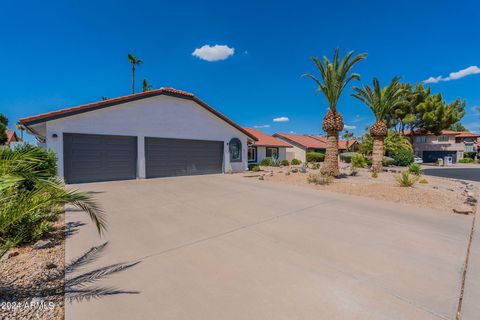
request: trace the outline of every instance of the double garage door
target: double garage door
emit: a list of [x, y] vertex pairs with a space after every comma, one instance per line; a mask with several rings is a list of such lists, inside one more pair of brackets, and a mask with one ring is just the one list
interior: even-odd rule
[[[70, 134], [64, 133], [64, 175], [66, 183], [76, 183], [136, 179], [137, 175], [137, 138], [132, 136], [121, 136], [78, 134]], [[155, 138], [145, 138], [145, 154], [146, 178], [222, 173], [223, 165], [223, 141], [213, 141]]]
[[447, 156], [452, 158], [453, 163], [456, 163], [457, 159], [455, 151], [423, 151], [422, 157], [424, 163], [435, 163], [439, 158], [443, 159]]

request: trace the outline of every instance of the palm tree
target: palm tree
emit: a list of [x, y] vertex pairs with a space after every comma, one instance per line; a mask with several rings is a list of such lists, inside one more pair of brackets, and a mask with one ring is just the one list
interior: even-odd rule
[[364, 103], [369, 107], [375, 116], [376, 120], [375, 124], [370, 129], [370, 133], [373, 138], [372, 167], [372, 171], [379, 173], [382, 169], [382, 164], [384, 153], [384, 140], [388, 133], [387, 119], [393, 110], [397, 107], [406, 103], [406, 91], [405, 87], [401, 85], [399, 77], [395, 77], [388, 86], [381, 88], [380, 81], [376, 78], [373, 79], [373, 87], [364, 84], [363, 88], [354, 87], [355, 93], [351, 95]]
[[352, 137], [353, 139], [354, 134], [348, 130], [345, 130], [342, 136], [343, 140], [344, 138], [346, 142], [346, 151], [350, 151], [349, 142]]
[[362, 53], [352, 58], [353, 51], [348, 52], [340, 62], [338, 47], [334, 53], [332, 62], [325, 55], [322, 60], [315, 57], [311, 58], [320, 72], [321, 80], [310, 74], [303, 74], [312, 79], [318, 85], [317, 92], [321, 92], [324, 94], [329, 106], [329, 110], [323, 120], [322, 128], [327, 134], [327, 144], [324, 164], [321, 170], [322, 173], [330, 176], [339, 176], [338, 155], [338, 133], [343, 130], [344, 125], [343, 118], [337, 110], [337, 106], [341, 93], [349, 82], [353, 80], [360, 80], [359, 74], [353, 73], [349, 73], [356, 63], [366, 58], [366, 54]]
[[147, 79], [144, 79], [142, 83], [142, 91], [145, 92], [149, 91], [153, 89], [152, 85], [149, 83]]
[[128, 54], [128, 58], [130, 62], [132, 70], [132, 94], [136, 93], [135, 92], [135, 74], [136, 66], [138, 66], [143, 63], [143, 60], [137, 59], [134, 55], [130, 54]]

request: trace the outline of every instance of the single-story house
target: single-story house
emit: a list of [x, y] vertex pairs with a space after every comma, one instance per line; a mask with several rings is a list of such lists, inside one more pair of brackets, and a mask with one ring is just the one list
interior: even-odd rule
[[5, 145], [10, 145], [10, 143], [15, 142], [19, 142], [20, 140], [17, 135], [15, 131], [13, 130], [6, 129], [5, 131], [7, 138], [7, 140], [2, 144]]
[[[327, 138], [323, 136], [317, 135], [302, 135], [287, 133], [275, 133], [273, 136], [291, 145], [293, 147], [287, 151], [287, 158], [290, 162], [294, 158], [298, 159], [302, 161], [306, 161], [306, 152], [318, 152], [325, 153], [326, 149], [326, 144]], [[348, 141], [348, 150], [356, 150], [358, 143], [357, 141], [352, 139]], [[347, 150], [347, 141], [343, 140], [339, 140], [339, 151], [343, 152]]]
[[257, 141], [251, 140], [248, 147], [248, 163], [260, 163], [264, 158], [268, 157], [272, 158], [276, 158], [281, 161], [287, 159], [287, 148], [292, 148], [292, 146], [285, 142], [256, 129], [248, 128], [243, 128], [249, 133], [257, 138]]
[[420, 130], [417, 130], [412, 133], [408, 131], [404, 134], [411, 136], [415, 155], [422, 158], [424, 163], [434, 163], [440, 158], [451, 157], [454, 164], [459, 160], [464, 158], [464, 152], [477, 152], [477, 142], [480, 134], [478, 134], [467, 132], [460, 132], [449, 130], [442, 130], [438, 136], [431, 133]]
[[144, 92], [60, 110], [29, 117], [20, 120], [29, 133], [33, 133], [44, 146], [56, 152], [58, 159], [58, 175], [68, 183], [77, 183], [103, 181], [205, 174], [228, 172], [240, 172], [247, 169], [248, 140], [257, 141], [256, 137], [214, 109], [191, 93], [171, 88], [160, 89]]

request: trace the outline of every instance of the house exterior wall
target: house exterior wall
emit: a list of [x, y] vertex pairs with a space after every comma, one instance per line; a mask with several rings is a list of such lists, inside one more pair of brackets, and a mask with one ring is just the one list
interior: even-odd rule
[[[257, 161], [255, 162], [253, 161], [248, 163], [260, 163], [266, 156], [266, 148], [268, 147], [262, 146], [256, 146], [257, 152]], [[286, 147], [278, 147], [279, 159], [281, 161], [287, 159], [287, 154]], [[290, 149], [292, 148], [287, 148]]]
[[285, 155], [286, 159], [290, 161], [294, 159], [294, 158], [300, 160], [303, 162], [307, 161], [306, 160], [306, 148], [305, 148], [292, 144], [292, 142], [280, 136], [276, 136], [274, 137], [285, 142], [292, 146], [292, 147], [287, 149], [286, 152], [287, 154]]
[[[63, 152], [63, 133], [76, 133], [137, 136], [137, 177], [145, 179], [145, 156], [144, 143], [145, 137], [154, 137], [186, 139], [224, 141], [224, 172], [232, 171], [237, 173], [247, 169], [247, 136], [243, 133], [222, 120], [192, 101], [162, 95], [126, 103], [106, 108], [48, 121], [46, 125], [46, 147], [55, 151], [58, 158], [58, 174], [62, 179], [64, 175]], [[242, 161], [230, 163], [230, 159], [228, 143], [233, 138], [238, 138], [242, 144]], [[58, 138], [53, 138], [52, 134], [57, 134]]]
[[[464, 141], [460, 139], [456, 141], [455, 136], [450, 135], [446, 135], [443, 137], [448, 137], [448, 141], [439, 141], [439, 136], [428, 135], [424, 136], [413, 136], [413, 147], [415, 155], [422, 158], [424, 151], [452, 151], [456, 152], [457, 160], [463, 159], [463, 155], [465, 150], [465, 146]], [[425, 137], [425, 142], [419, 142], [417, 137]]]

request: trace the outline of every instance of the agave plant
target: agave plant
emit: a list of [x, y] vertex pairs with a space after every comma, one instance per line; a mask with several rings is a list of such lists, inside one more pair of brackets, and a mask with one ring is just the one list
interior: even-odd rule
[[38, 235], [39, 231], [51, 217], [61, 211], [64, 205], [71, 204], [87, 213], [96, 226], [100, 235], [106, 228], [104, 213], [89, 194], [73, 190], [68, 190], [60, 179], [54, 176], [47, 170], [42, 167], [44, 161], [42, 149], [38, 148], [29, 148], [18, 150], [0, 150], [0, 256], [16, 245], [33, 240], [33, 235]]
[[405, 89], [400, 83], [400, 77], [395, 77], [390, 84], [383, 88], [380, 85], [380, 81], [376, 78], [373, 79], [373, 86], [364, 85], [363, 88], [354, 87], [355, 93], [351, 95], [358, 99], [370, 108], [376, 119], [375, 124], [371, 126], [370, 133], [374, 139], [372, 159], [372, 171], [379, 173], [382, 169], [382, 162], [384, 154], [384, 140], [388, 133], [387, 118], [390, 113], [397, 107], [406, 103]]
[[344, 121], [337, 109], [338, 102], [343, 91], [349, 82], [353, 80], [359, 80], [360, 76], [356, 73], [351, 73], [353, 66], [360, 61], [366, 58], [366, 54], [362, 53], [353, 58], [353, 51], [349, 52], [340, 60], [338, 47], [334, 53], [332, 62], [325, 55], [322, 60], [315, 57], [311, 58], [320, 72], [320, 79], [310, 74], [303, 74], [311, 79], [318, 85], [317, 92], [323, 93], [328, 103], [329, 110], [326, 115], [323, 121], [322, 128], [327, 134], [327, 144], [324, 164], [322, 168], [322, 173], [332, 176], [339, 176], [338, 153], [338, 136], [344, 127]]

